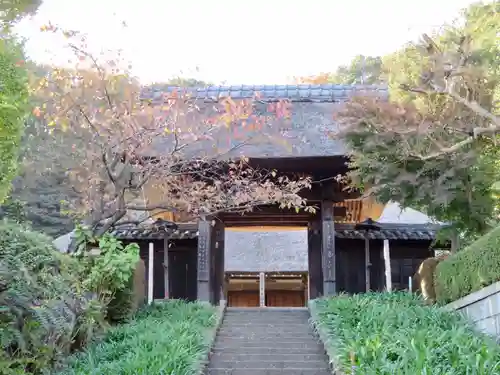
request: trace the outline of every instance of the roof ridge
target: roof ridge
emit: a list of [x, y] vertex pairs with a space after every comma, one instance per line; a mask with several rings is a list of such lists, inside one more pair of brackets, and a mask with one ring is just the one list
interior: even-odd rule
[[226, 97], [230, 97], [234, 99], [241, 99], [252, 98], [256, 96], [263, 100], [275, 100], [286, 99], [294, 101], [300, 101], [335, 102], [344, 101], [355, 94], [370, 93], [379, 93], [386, 97], [388, 93], [388, 89], [386, 85], [345, 85], [328, 83], [326, 84], [298, 84], [276, 85], [213, 85], [189, 87], [183, 87], [174, 85], [156, 86], [152, 85], [143, 88], [141, 95], [142, 99], [160, 99], [163, 94], [177, 92], [181, 91], [192, 95], [193, 99], [208, 99], [215, 100]]

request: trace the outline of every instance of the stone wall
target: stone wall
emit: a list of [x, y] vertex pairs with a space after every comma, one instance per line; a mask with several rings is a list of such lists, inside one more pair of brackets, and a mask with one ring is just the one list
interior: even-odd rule
[[445, 306], [445, 308], [458, 311], [464, 314], [474, 325], [478, 330], [500, 339], [500, 281], [476, 292], [470, 294]]

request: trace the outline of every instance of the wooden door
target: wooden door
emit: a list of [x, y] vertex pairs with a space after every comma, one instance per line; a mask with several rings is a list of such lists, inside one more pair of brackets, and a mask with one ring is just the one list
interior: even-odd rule
[[197, 248], [186, 248], [173, 251], [169, 251], [168, 269], [169, 283], [169, 297], [173, 299], [184, 299], [190, 301], [196, 300], [197, 296]]
[[271, 290], [266, 292], [266, 306], [271, 307], [305, 307], [305, 300], [304, 291], [295, 291], [277, 290], [271, 291]]
[[228, 291], [228, 307], [260, 307], [259, 291]]

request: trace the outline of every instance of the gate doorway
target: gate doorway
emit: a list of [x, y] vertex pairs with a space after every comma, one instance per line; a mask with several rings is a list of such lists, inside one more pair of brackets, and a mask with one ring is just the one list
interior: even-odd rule
[[189, 247], [181, 248], [179, 247], [174, 250], [168, 250], [168, 262], [169, 267], [168, 271], [169, 281], [169, 298], [176, 299], [183, 299], [189, 301], [195, 301], [197, 297], [197, 247]]
[[286, 272], [281, 273], [275, 272], [267, 273], [227, 273], [225, 279], [225, 290], [228, 307], [306, 307], [309, 297], [309, 289], [308, 276], [307, 272], [298, 273]]

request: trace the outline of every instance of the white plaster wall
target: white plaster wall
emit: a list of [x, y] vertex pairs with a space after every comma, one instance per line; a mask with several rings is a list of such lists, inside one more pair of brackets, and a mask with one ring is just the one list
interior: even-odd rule
[[233, 230], [226, 228], [225, 233], [225, 248], [224, 265], [225, 271], [256, 272], [299, 271], [308, 271], [308, 233], [307, 228], [302, 228], [295, 230], [285, 230], [281, 231], [275, 228], [271, 230], [257, 230], [253, 231], [247, 230], [243, 231]]

